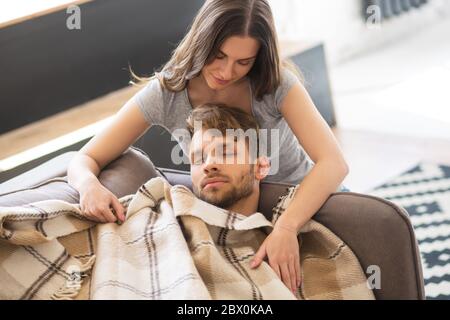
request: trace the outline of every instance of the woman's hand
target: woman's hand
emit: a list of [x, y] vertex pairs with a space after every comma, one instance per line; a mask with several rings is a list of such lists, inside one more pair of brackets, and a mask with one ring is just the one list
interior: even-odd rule
[[[118, 223], [123, 223], [125, 220], [125, 211], [122, 205], [114, 194], [106, 188], [99, 182], [95, 182], [91, 181], [83, 190], [80, 194], [80, 208], [84, 216], [91, 220], [104, 223], [111, 222], [115, 222], [119, 219]], [[112, 209], [115, 211], [116, 215], [113, 213]]]
[[266, 255], [268, 256], [269, 264], [286, 286], [296, 295], [301, 282], [300, 263], [300, 255], [297, 234], [295, 231], [289, 230], [275, 224], [274, 228], [264, 241], [255, 256], [251, 264], [252, 269], [258, 267], [261, 263]]

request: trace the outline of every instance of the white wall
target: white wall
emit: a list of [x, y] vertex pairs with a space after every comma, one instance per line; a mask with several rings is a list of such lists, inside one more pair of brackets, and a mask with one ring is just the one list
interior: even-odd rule
[[0, 23], [6, 22], [34, 14], [50, 9], [71, 3], [73, 0], [16, 0], [12, 1], [6, 0], [0, 0]]
[[442, 19], [450, 19], [450, 0], [430, 0], [429, 4], [419, 9], [411, 10], [402, 16], [393, 18], [375, 26], [366, 23], [362, 17], [362, 0], [269, 0], [274, 14], [275, 22], [280, 40], [289, 40], [300, 41], [304, 40], [321, 41], [325, 43], [326, 50], [329, 63], [335, 64], [362, 53], [379, 48], [393, 41], [397, 41], [403, 37], [413, 35], [419, 30]]

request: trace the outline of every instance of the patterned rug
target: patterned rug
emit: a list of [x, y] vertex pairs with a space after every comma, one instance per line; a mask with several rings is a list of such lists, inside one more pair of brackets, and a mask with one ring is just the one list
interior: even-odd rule
[[450, 299], [450, 166], [439, 165], [428, 163], [420, 163], [415, 167], [368, 193], [391, 201], [401, 206], [407, 210], [413, 224], [421, 253], [425, 285], [425, 292], [428, 299]]

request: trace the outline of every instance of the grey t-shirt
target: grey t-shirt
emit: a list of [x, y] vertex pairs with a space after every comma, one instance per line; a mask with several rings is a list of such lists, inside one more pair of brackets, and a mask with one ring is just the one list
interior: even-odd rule
[[[284, 67], [281, 76], [281, 83], [274, 94], [266, 94], [261, 101], [257, 101], [253, 94], [252, 86], [250, 86], [252, 101], [252, 112], [260, 127], [262, 134], [266, 128], [266, 134], [261, 135], [267, 154], [271, 161], [271, 169], [265, 181], [299, 184], [315, 165], [299, 143], [280, 111], [280, 107], [284, 98], [293, 84], [299, 81], [295, 74]], [[154, 78], [134, 96], [136, 102], [149, 124], [157, 124], [166, 128], [174, 137], [185, 154], [189, 155], [189, 144], [190, 139], [186, 131], [186, 120], [192, 109], [186, 88], [178, 92], [173, 92], [161, 87], [158, 79]], [[341, 190], [342, 186], [336, 190]]]

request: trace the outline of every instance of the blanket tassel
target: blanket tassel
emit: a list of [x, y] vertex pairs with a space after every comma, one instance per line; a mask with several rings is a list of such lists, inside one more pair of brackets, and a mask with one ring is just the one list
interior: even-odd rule
[[83, 282], [83, 278], [87, 277], [87, 273], [91, 270], [94, 264], [95, 260], [95, 255], [90, 257], [88, 261], [80, 266], [79, 273], [78, 275], [69, 281], [65, 281], [65, 284], [54, 293], [51, 297], [52, 300], [73, 300], [79, 293], [81, 286]]

